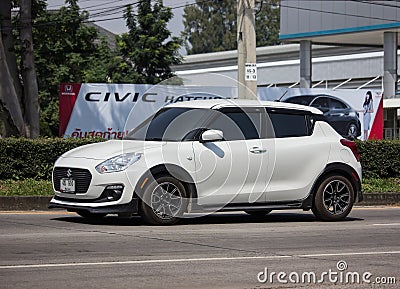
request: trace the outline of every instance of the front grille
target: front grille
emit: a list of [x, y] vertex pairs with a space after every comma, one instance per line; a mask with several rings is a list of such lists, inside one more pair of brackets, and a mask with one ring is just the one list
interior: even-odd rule
[[[54, 186], [56, 191], [60, 191], [60, 182], [62, 178], [73, 178], [75, 181], [75, 193], [82, 194], [86, 193], [90, 184], [92, 177], [91, 173], [86, 169], [71, 168], [63, 167], [55, 167], [53, 173], [53, 180]], [[68, 176], [68, 170], [70, 170], [70, 176]]]

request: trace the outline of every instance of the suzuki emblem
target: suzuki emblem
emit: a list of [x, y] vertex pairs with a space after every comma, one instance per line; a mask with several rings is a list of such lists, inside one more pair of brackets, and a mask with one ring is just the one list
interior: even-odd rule
[[71, 177], [72, 176], [72, 172], [71, 169], [68, 169], [67, 172], [67, 177]]

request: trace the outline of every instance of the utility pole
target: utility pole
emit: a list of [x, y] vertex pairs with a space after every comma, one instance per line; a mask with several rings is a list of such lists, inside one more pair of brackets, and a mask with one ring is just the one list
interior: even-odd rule
[[255, 14], [254, 10], [255, 4], [255, 0], [238, 0], [237, 9], [237, 19], [238, 35], [237, 34], [238, 45], [238, 97], [242, 99], [257, 99], [257, 78], [256, 55], [256, 45], [255, 22]]
[[24, 90], [26, 124], [28, 124], [28, 137], [33, 138], [39, 137], [40, 133], [40, 118], [39, 107], [38, 90], [37, 77], [35, 68], [33, 47], [32, 26], [32, 0], [20, 0], [20, 9], [21, 13], [20, 20], [21, 29], [20, 30], [22, 57], [21, 56], [22, 68], [22, 76], [25, 89]]

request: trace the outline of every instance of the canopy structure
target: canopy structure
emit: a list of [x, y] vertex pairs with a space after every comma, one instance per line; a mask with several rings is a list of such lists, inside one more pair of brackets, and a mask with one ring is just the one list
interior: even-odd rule
[[280, 40], [300, 43], [300, 84], [305, 87], [312, 87], [312, 43], [351, 46], [383, 47], [384, 52], [383, 83], [386, 98], [396, 98], [396, 91], [398, 64], [397, 51], [400, 38], [400, 1], [357, 1], [353, 0], [337, 1], [331, 1], [315, 0], [311, 1], [297, 0], [281, 0], [281, 19]]

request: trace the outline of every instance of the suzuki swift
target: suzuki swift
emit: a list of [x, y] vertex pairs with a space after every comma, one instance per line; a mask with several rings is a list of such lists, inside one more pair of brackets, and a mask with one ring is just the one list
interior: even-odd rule
[[311, 210], [318, 219], [326, 221], [342, 220], [350, 213], [353, 203], [362, 199], [360, 157], [357, 146], [354, 142], [342, 138], [325, 120], [321, 111], [316, 108], [286, 103], [244, 100], [201, 100], [167, 105], [133, 130], [122, 140], [114, 140], [82, 146], [65, 153], [56, 161], [53, 171], [53, 184], [55, 195], [51, 201], [50, 208], [63, 208], [88, 218], [101, 218], [108, 214], [127, 216], [138, 214], [149, 224], [173, 224], [194, 212], [243, 211], [252, 215], [265, 215], [274, 210], [294, 209]]

